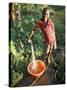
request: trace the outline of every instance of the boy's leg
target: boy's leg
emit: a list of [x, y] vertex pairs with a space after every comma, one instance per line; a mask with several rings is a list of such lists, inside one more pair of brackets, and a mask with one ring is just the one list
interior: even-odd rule
[[48, 63], [50, 64], [53, 58], [52, 53], [53, 48], [53, 44], [50, 44], [49, 47], [50, 47], [48, 55]]
[[52, 43], [50, 52], [51, 62], [53, 62], [54, 61], [52, 52], [54, 47], [54, 43], [53, 45]]
[[50, 47], [50, 45], [48, 44], [46, 44], [44, 49], [45, 53], [44, 51], [45, 60], [47, 60]]
[[46, 56], [47, 62], [50, 62], [50, 44], [47, 45]]
[[50, 50], [50, 44], [48, 44], [46, 52], [47, 56], [48, 55]]

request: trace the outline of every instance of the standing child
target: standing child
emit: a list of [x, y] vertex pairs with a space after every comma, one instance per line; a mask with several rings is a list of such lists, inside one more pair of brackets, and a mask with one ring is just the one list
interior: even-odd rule
[[50, 58], [52, 54], [52, 50], [57, 48], [56, 44], [56, 40], [55, 31], [54, 24], [50, 17], [49, 16], [49, 12], [48, 8], [44, 8], [42, 12], [42, 18], [39, 20], [37, 22], [33, 28], [28, 41], [30, 43], [32, 43], [32, 40], [31, 39], [36, 30], [37, 27], [41, 29], [43, 33], [46, 45], [47, 45], [47, 49], [46, 52], [48, 59], [48, 63], [50, 64], [51, 63], [51, 59]]

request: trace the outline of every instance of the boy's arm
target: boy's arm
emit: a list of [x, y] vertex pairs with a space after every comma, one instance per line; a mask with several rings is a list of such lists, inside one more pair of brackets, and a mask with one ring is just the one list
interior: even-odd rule
[[32, 43], [31, 39], [35, 32], [37, 26], [35, 25], [32, 29], [32, 31], [29, 37], [28, 42], [31, 43]]
[[52, 26], [55, 33], [55, 40], [54, 45], [54, 49], [57, 49], [56, 37], [55, 27], [53, 22], [52, 21]]
[[55, 40], [54, 45], [54, 49], [57, 49], [56, 37], [55, 26], [53, 22], [54, 21], [51, 21], [52, 29], [54, 30], [55, 34]]
[[51, 19], [51, 26], [55, 33], [55, 26], [53, 21]]

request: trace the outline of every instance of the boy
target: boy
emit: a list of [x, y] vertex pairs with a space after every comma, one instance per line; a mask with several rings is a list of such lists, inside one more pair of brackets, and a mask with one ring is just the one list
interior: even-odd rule
[[33, 28], [28, 41], [31, 45], [32, 41], [31, 39], [34, 34], [36, 30], [36, 28], [40, 28], [42, 31], [44, 36], [45, 42], [47, 46], [46, 54], [48, 58], [48, 64], [52, 63], [51, 62], [50, 57], [51, 57], [53, 48], [56, 49], [57, 48], [56, 41], [55, 30], [53, 21], [50, 19], [49, 14], [49, 10], [46, 8], [44, 8], [42, 12], [42, 18], [39, 20], [37, 22]]

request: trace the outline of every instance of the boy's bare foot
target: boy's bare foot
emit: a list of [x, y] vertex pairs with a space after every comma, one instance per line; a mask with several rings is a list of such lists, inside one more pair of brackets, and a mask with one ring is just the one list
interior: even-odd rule
[[51, 63], [51, 60], [49, 58], [48, 60], [48, 65], [52, 64]]

